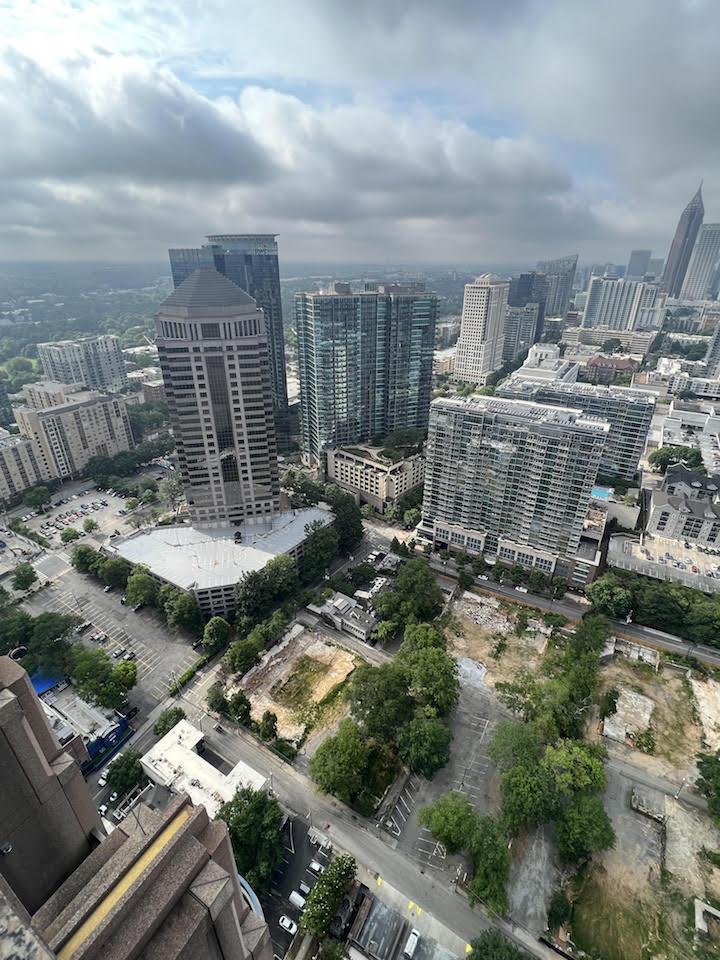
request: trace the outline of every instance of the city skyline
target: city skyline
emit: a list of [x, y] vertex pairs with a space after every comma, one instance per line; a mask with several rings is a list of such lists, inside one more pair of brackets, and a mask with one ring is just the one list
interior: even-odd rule
[[[198, 231], [277, 231], [287, 260], [366, 260], [528, 262], [579, 249], [584, 257], [626, 262], [629, 250], [650, 248], [666, 257], [678, 211], [701, 177], [717, 166], [720, 138], [708, 121], [719, 74], [711, 41], [720, 11], [708, 2], [662, 8], [645, 0], [631, 6], [610, 3], [600, 24], [588, 5], [542, 4], [526, 0], [510, 13], [500, 4], [454, 6], [362, 3], [351, 10], [323, 3], [298, 7], [279, 1], [262, 10], [224, 2], [136, 4], [131, 18], [91, 0], [71, 4], [57, 0], [39, 18], [19, 4], [0, 13], [7, 48], [0, 59], [8, 147], [3, 158], [6, 189], [0, 208], [6, 227], [0, 258], [157, 258]], [[720, 185], [707, 184], [707, 209], [720, 206]], [[362, 50], [348, 50], [348, 36], [364, 35]], [[243, 25], [242, 40], [230, 28], [234, 18]], [[634, 40], [645, 38], [641, 57]]]

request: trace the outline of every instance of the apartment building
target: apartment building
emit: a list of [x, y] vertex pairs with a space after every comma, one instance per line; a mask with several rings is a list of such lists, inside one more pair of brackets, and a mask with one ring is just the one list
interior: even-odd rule
[[15, 418], [23, 437], [33, 439], [37, 445], [41, 471], [62, 479], [78, 476], [93, 457], [100, 455], [111, 456], [132, 448], [134, 444], [125, 401], [121, 398], [92, 391], [80, 391], [67, 394], [62, 402], [54, 402], [58, 397], [54, 395], [50, 406], [40, 408], [24, 405], [15, 408]]
[[54, 476], [42, 458], [37, 442], [33, 439], [10, 434], [5, 430], [0, 430], [0, 502], [7, 505], [18, 500], [25, 490], [51, 480]]
[[87, 388], [108, 392], [120, 392], [127, 384], [127, 375], [119, 337], [108, 334], [74, 340], [41, 343], [37, 345], [38, 355], [45, 377], [51, 380], [66, 384], [79, 383]]
[[423, 483], [425, 463], [424, 456], [418, 453], [394, 462], [382, 456], [380, 448], [341, 448], [327, 451], [327, 472], [328, 480], [354, 495], [359, 502], [368, 504], [381, 513], [408, 493]]
[[431, 406], [422, 520], [419, 533], [434, 544], [474, 553], [491, 553], [503, 561], [554, 573], [559, 563], [562, 570], [574, 567], [601, 458], [609, 430], [609, 424], [587, 417], [579, 410], [517, 400], [475, 396], [468, 398], [439, 398]]
[[554, 381], [543, 383], [529, 383], [514, 378], [499, 387], [497, 392], [499, 396], [562, 407], [571, 407], [580, 409], [586, 417], [597, 418], [609, 424], [609, 432], [601, 460], [601, 472], [619, 476], [629, 481], [633, 479], [638, 469], [640, 459], [644, 452], [655, 408], [655, 399], [646, 392], [628, 388], [579, 383], [561, 383]]
[[666, 297], [659, 282], [630, 280], [607, 276], [591, 276], [583, 319], [583, 327], [602, 327], [614, 330], [660, 330], [664, 318]]
[[529, 350], [535, 341], [540, 314], [540, 305], [536, 303], [529, 303], [523, 306], [514, 306], [508, 305], [505, 320], [502, 358], [505, 363], [513, 361]]

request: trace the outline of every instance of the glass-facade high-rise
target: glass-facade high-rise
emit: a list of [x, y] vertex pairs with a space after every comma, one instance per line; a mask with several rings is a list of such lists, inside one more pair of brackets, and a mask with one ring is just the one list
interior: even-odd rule
[[547, 284], [547, 295], [545, 309], [545, 316], [552, 317], [564, 317], [569, 307], [572, 294], [578, 258], [578, 254], [557, 259], [538, 262], [537, 270], [546, 276]]
[[372, 292], [352, 293], [297, 293], [295, 301], [301, 404], [301, 420], [304, 455], [310, 463], [321, 463], [323, 450], [385, 436], [398, 428], [426, 428], [432, 387], [432, 365], [437, 299], [434, 295]]
[[282, 310], [277, 239], [275, 234], [221, 234], [207, 236], [208, 243], [199, 248], [185, 248], [169, 249], [169, 255], [173, 282], [176, 287], [200, 267], [213, 267], [250, 295], [265, 314], [276, 426], [279, 436], [284, 436], [287, 429], [287, 391]]
[[704, 217], [704, 206], [702, 198], [702, 182], [696, 193], [687, 205], [680, 216], [666, 262], [663, 277], [664, 284], [669, 296], [674, 298], [679, 296], [682, 289], [694, 245]]

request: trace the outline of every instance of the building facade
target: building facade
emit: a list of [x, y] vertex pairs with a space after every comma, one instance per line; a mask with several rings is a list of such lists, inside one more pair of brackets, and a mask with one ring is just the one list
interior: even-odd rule
[[649, 272], [649, 267], [652, 254], [652, 250], [640, 249], [636, 249], [631, 251], [628, 263], [625, 272], [625, 279], [629, 279], [642, 280]]
[[514, 379], [499, 387], [497, 393], [501, 396], [543, 404], [580, 409], [585, 417], [596, 418], [609, 424], [609, 430], [600, 463], [603, 472], [631, 481], [637, 472], [640, 459], [644, 452], [655, 408], [655, 398], [645, 392], [626, 388], [579, 383], [561, 383], [554, 381], [543, 383], [530, 383]]
[[433, 347], [438, 298], [430, 293], [413, 294], [369, 292], [341, 293], [298, 293], [295, 298], [303, 455], [308, 463], [321, 464], [328, 449], [385, 436], [398, 429], [413, 428], [424, 430], [427, 424], [432, 385]]
[[681, 214], [664, 268], [663, 277], [663, 284], [669, 296], [675, 298], [679, 297], [682, 289], [691, 256], [704, 216], [704, 206], [702, 198], [702, 182], [696, 193]]
[[283, 433], [286, 427], [288, 400], [277, 235], [273, 234], [220, 234], [206, 237], [208, 243], [199, 248], [171, 249], [169, 253], [173, 281], [176, 288], [199, 267], [213, 267], [250, 295], [264, 313], [276, 430]]
[[548, 281], [544, 274], [532, 270], [511, 278], [509, 287], [508, 304], [513, 307], [524, 307], [529, 304], [538, 304], [538, 313], [535, 332], [535, 341], [541, 341], [544, 327], [544, 321], [548, 291]]
[[606, 423], [584, 417], [581, 411], [493, 397], [441, 398], [432, 402], [420, 533], [434, 543], [473, 553], [489, 552], [504, 561], [553, 573], [559, 560], [574, 564], [609, 427]]
[[232, 526], [269, 517], [280, 510], [280, 490], [274, 429], [272, 384], [266, 330], [263, 313], [247, 293], [213, 268], [200, 268], [183, 281], [163, 303], [156, 317], [158, 353], [190, 515], [195, 525]]
[[479, 277], [473, 282], [465, 285], [460, 334], [457, 342], [454, 379], [459, 382], [484, 385], [489, 375], [498, 370], [503, 364], [503, 341], [509, 289], [509, 282], [488, 274]]
[[529, 303], [520, 307], [508, 305], [505, 320], [502, 358], [504, 363], [511, 362], [521, 356], [530, 349], [537, 339], [536, 334], [540, 312], [540, 305], [536, 303]]
[[569, 307], [572, 296], [578, 259], [578, 254], [557, 259], [538, 262], [537, 271], [545, 275], [547, 282], [547, 295], [545, 307], [545, 316], [552, 317], [564, 317]]
[[328, 480], [354, 495], [360, 502], [368, 504], [381, 513], [424, 482], [424, 456], [418, 453], [395, 462], [383, 458], [379, 449], [339, 448], [327, 451], [327, 474]]
[[39, 484], [43, 484], [55, 477], [42, 457], [37, 443], [34, 439], [13, 435], [4, 430], [0, 430], [0, 502], [7, 504], [17, 501], [25, 491]]
[[583, 320], [583, 327], [601, 327], [613, 330], [641, 330], [660, 329], [664, 317], [665, 299], [658, 283], [621, 279], [605, 276], [592, 276], [590, 282]]
[[717, 288], [717, 275], [720, 264], [720, 223], [710, 223], [701, 225], [691, 256], [680, 296], [684, 300], [701, 300], [708, 299]]
[[68, 394], [64, 402], [51, 405], [44, 409], [24, 406], [15, 407], [15, 416], [21, 435], [36, 442], [43, 471], [48, 471], [51, 476], [63, 479], [78, 476], [94, 456], [110, 456], [131, 449], [134, 444], [125, 402], [122, 398], [93, 391], [80, 391]]
[[45, 377], [53, 381], [68, 384], [78, 383], [90, 389], [108, 392], [120, 392], [127, 384], [127, 375], [119, 338], [114, 335], [107, 334], [74, 341], [61, 341], [37, 344], [38, 355]]

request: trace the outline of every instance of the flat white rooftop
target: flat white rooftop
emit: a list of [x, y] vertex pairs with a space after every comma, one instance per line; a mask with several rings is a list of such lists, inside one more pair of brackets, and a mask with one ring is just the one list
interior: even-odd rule
[[196, 750], [198, 744], [203, 738], [203, 733], [184, 718], [153, 746], [140, 760], [143, 768], [152, 781], [174, 791], [187, 793], [195, 805], [203, 805], [211, 818], [215, 817], [220, 806], [234, 797], [238, 789], [249, 787], [258, 790], [265, 786], [267, 779], [253, 768], [241, 761], [226, 775], [207, 762]]
[[[112, 541], [106, 545], [107, 552], [124, 558], [132, 564], [144, 564], [158, 577], [186, 591], [206, 589], [234, 584], [248, 572], [260, 570], [274, 557], [291, 551], [302, 543], [306, 536], [306, 526], [316, 521], [327, 524], [333, 521], [333, 514], [328, 510], [317, 507], [282, 512], [270, 520], [256, 524], [243, 524], [242, 528], [198, 528], [190, 526], [167, 526], [139, 532], [121, 540]], [[235, 532], [242, 532], [242, 541], [235, 542]]]

